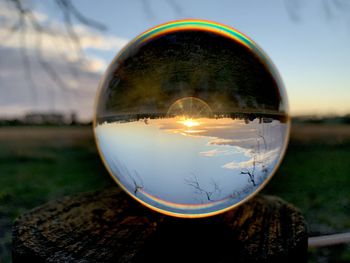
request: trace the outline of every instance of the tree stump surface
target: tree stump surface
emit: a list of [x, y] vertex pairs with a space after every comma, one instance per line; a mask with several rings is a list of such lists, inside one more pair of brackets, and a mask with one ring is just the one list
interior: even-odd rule
[[13, 228], [13, 262], [191, 262], [307, 262], [307, 230], [306, 223], [301, 213], [292, 205], [277, 197], [258, 195], [235, 209], [220, 215], [201, 219], [183, 219], [166, 216], [152, 211], [139, 204], [117, 188], [112, 188], [106, 190], [69, 196], [58, 200], [52, 201], [20, 216], [15, 222]]

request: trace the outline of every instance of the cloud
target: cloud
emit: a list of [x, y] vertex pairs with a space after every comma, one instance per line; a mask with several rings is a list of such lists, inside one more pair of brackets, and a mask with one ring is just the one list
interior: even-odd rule
[[251, 137], [253, 138], [234, 139], [229, 139], [217, 138], [209, 142], [208, 145], [226, 145], [237, 146], [252, 147], [255, 145], [257, 140], [256, 137]]
[[236, 150], [237, 151], [229, 150], [224, 150], [212, 149], [214, 150], [205, 151], [198, 153], [202, 156], [210, 157], [219, 156], [223, 156], [230, 155], [234, 154], [241, 153], [240, 151]]
[[3, 4], [0, 4], [0, 20], [4, 26], [0, 27], [0, 94], [0, 108], [1, 116], [11, 116], [25, 113], [29, 111], [56, 111], [68, 113], [75, 110], [82, 119], [92, 119], [95, 95], [101, 75], [109, 63], [103, 57], [95, 55], [108, 51], [117, 52], [129, 41], [125, 38], [109, 34], [102, 34], [83, 25], [72, 25], [79, 38], [80, 47], [86, 52], [86, 59], [82, 60], [75, 42], [67, 36], [67, 32], [58, 19], [48, 18], [46, 14], [32, 10], [37, 20], [45, 24], [46, 31], [40, 33], [32, 27], [27, 25], [24, 36], [20, 30], [10, 33], [9, 28], [16, 23], [17, 11]]
[[50, 66], [54, 67], [59, 76], [64, 82], [65, 86], [64, 89], [60, 88], [48, 75], [41, 64], [36, 59], [34, 54], [28, 54], [28, 59], [30, 62], [30, 74], [32, 77], [32, 83], [27, 75], [29, 68], [25, 69], [21, 56], [16, 49], [6, 48], [0, 48], [0, 95], [0, 108], [1, 116], [11, 116], [21, 114], [30, 111], [57, 111], [69, 113], [72, 111], [76, 111], [82, 119], [89, 119], [92, 115], [94, 98], [100, 77], [100, 74], [86, 70], [82, 70], [80, 64], [76, 62], [72, 62], [68, 64], [63, 61], [58, 59], [50, 62]]
[[[76, 41], [72, 39], [63, 22], [54, 17], [50, 17], [46, 14], [37, 10], [34, 10], [33, 6], [23, 6], [31, 10], [31, 17], [24, 20], [26, 26], [22, 26], [23, 32], [20, 27], [12, 32], [11, 28], [15, 25], [20, 22], [18, 12], [12, 5], [8, 4], [0, 3], [0, 20], [3, 24], [0, 28], [0, 37], [6, 37], [1, 39], [0, 47], [11, 48], [21, 48], [24, 40], [26, 48], [30, 51], [37, 50], [39, 43], [45, 56], [55, 56], [58, 50], [63, 49], [66, 56], [70, 58], [76, 57]], [[77, 34], [80, 47], [84, 50], [89, 49], [103, 51], [117, 51], [124, 47], [129, 41], [128, 39], [118, 36], [110, 34], [102, 33], [84, 25], [72, 23], [71, 30]], [[39, 25], [40, 23], [41, 30], [34, 26], [32, 22], [32, 16]], [[20, 3], [24, 5], [28, 3]]]
[[165, 119], [153, 120], [151, 121], [161, 129], [163, 129], [172, 132], [180, 133], [187, 136], [202, 137], [208, 137], [212, 139], [208, 143], [209, 146], [216, 146], [214, 145], [223, 146], [233, 146], [248, 149], [253, 149], [257, 147], [261, 147], [265, 150], [273, 149], [281, 146], [284, 141], [284, 137], [286, 133], [287, 125], [276, 120], [270, 123], [259, 123], [258, 118], [246, 124], [242, 119], [221, 118], [217, 119], [202, 118], [197, 120], [200, 124], [199, 126], [189, 128], [183, 125], [182, 123], [171, 118], [163, 118]]
[[230, 169], [247, 168], [249, 168], [253, 166], [254, 161], [255, 160], [251, 159], [247, 161], [237, 162], [234, 161], [226, 164], [222, 166], [223, 168]]
[[118, 50], [119, 50], [125, 46], [129, 41], [128, 39], [121, 37], [109, 34], [105, 34], [103, 35], [100, 33], [91, 31], [90, 29], [85, 26], [80, 25], [76, 25], [75, 29], [78, 35], [81, 36], [80, 39], [81, 44], [82, 48], [87, 49], [94, 49], [106, 51], [113, 50], [111, 51]]
[[89, 59], [82, 64], [82, 70], [84, 71], [101, 73], [106, 69], [108, 65], [107, 65], [106, 61], [100, 58], [96, 57], [89, 57]]
[[[0, 36], [7, 36], [7, 38], [0, 42], [0, 47], [5, 48], [20, 49], [25, 47], [28, 53], [34, 53], [38, 51], [38, 48], [44, 54], [47, 59], [54, 59], [58, 57], [61, 59], [65, 59], [68, 61], [76, 61], [80, 59], [79, 46], [83, 50], [111, 51], [116, 52], [120, 50], [128, 43], [128, 39], [108, 34], [103, 34], [94, 31], [84, 26], [73, 26], [79, 37], [79, 42], [76, 42], [68, 36], [63, 28], [59, 25], [54, 25], [55, 23], [48, 26], [48, 31], [52, 33], [43, 32], [41, 33], [29, 26], [25, 31], [26, 32], [18, 31], [9, 34], [9, 29], [5, 27], [0, 27]], [[96, 60], [96, 57], [89, 57], [88, 55], [87, 60]], [[106, 61], [103, 61], [104, 70], [107, 64]], [[98, 71], [101, 71], [101, 68], [97, 68]], [[99, 58], [100, 62], [103, 58]]]
[[[14, 4], [4, 1], [6, 2], [0, 2], [0, 19], [4, 21], [4, 22], [8, 24], [12, 22], [18, 15], [18, 10], [14, 8]], [[45, 22], [48, 18], [48, 16], [44, 13], [33, 10], [33, 3], [29, 3], [32, 1], [21, 1], [21, 4], [24, 9], [30, 9], [32, 13], [39, 22]]]
[[246, 156], [247, 155], [250, 155], [251, 159], [239, 162], [233, 161], [226, 164], [222, 166], [223, 168], [230, 169], [248, 169], [253, 168], [254, 165], [262, 165], [268, 166], [278, 158], [281, 148], [277, 148], [266, 152], [258, 153], [257, 153], [253, 151], [247, 152]]

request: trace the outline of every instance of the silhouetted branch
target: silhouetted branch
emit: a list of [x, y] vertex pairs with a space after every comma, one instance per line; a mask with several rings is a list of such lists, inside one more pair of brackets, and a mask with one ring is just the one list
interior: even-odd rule
[[28, 85], [31, 91], [32, 98], [34, 103], [37, 103], [37, 89], [32, 77], [31, 67], [30, 62], [27, 51], [26, 45], [27, 29], [23, 21], [23, 18], [21, 18], [21, 24], [23, 24], [23, 26], [21, 26], [21, 38], [19, 39], [22, 44], [20, 49], [21, 53], [23, 68], [26, 77], [28, 81]]
[[300, 21], [300, 10], [301, 4], [300, 0], [285, 0], [285, 3], [290, 19], [296, 22]]
[[257, 135], [257, 136], [262, 139], [262, 140], [264, 144], [265, 152], [267, 149], [267, 145], [266, 140], [264, 136], [260, 134]]
[[[145, 12], [149, 20], [153, 20], [158, 17], [157, 16], [153, 9], [150, 1], [148, 0], [141, 0], [142, 5]], [[179, 16], [185, 16], [183, 8], [174, 0], [167, 0], [166, 2], [169, 6], [174, 12], [176, 14]]]
[[89, 27], [92, 27], [99, 30], [103, 31], [107, 29], [105, 25], [97, 21], [87, 17], [80, 12], [73, 4], [71, 0], [56, 0], [56, 2], [57, 4], [62, 6], [63, 10], [62, 11], [69, 14], [70, 15], [66, 15], [70, 17], [73, 16], [81, 23]]
[[16, 32], [20, 30], [22, 25], [23, 25], [22, 17], [20, 15], [15, 22], [10, 26], [5, 27], [6, 29], [6, 34], [1, 36], [0, 42], [1, 41], [3, 43], [8, 41], [9, 40], [14, 36]]
[[209, 191], [203, 188], [200, 184], [196, 175], [192, 174], [192, 178], [188, 179], [185, 179], [186, 184], [190, 186], [195, 189], [195, 193], [198, 194], [204, 194], [206, 198], [208, 201], [212, 201], [212, 197], [214, 194], [221, 193], [221, 191], [219, 188], [218, 184], [213, 180], [212, 181], [213, 190]]
[[177, 1], [173, 0], [167, 0], [168, 5], [173, 9], [175, 13], [181, 16], [185, 16], [184, 11], [181, 5], [178, 4]]
[[221, 193], [221, 189], [219, 187], [218, 183], [214, 180], [212, 178], [211, 183], [214, 189], [213, 192], [218, 194], [219, 196]]
[[[7, 27], [6, 35], [2, 37], [1, 41], [7, 41], [10, 39], [17, 33], [19, 34], [19, 43], [21, 54], [23, 67], [28, 84], [32, 94], [33, 101], [36, 105], [38, 99], [36, 86], [32, 74], [32, 66], [29, 58], [27, 41], [28, 29], [34, 30], [35, 34], [34, 36], [37, 44], [34, 51], [34, 55], [42, 69], [48, 77], [54, 84], [61, 91], [65, 101], [70, 101], [72, 97], [67, 95], [76, 95], [76, 91], [69, 89], [66, 80], [62, 78], [57, 70], [44, 56], [42, 40], [44, 34], [50, 35], [54, 39], [66, 38], [61, 45], [53, 44], [54, 50], [58, 53], [57, 47], [60, 46], [69, 45], [73, 43], [74, 49], [79, 62], [83, 61], [85, 56], [80, 42], [80, 38], [73, 24], [73, 19], [80, 23], [98, 30], [104, 30], [107, 28], [102, 24], [83, 15], [73, 4], [71, 0], [55, 0], [59, 10], [63, 16], [63, 22], [67, 31], [67, 35], [57, 32], [45, 23], [39, 20], [33, 11], [34, 7], [25, 7], [23, 0], [7, 0], [8, 6], [14, 9], [17, 16], [14, 23]], [[71, 63], [68, 63], [70, 67], [70, 73], [75, 77], [78, 75], [76, 70]], [[50, 105], [54, 105], [55, 98], [54, 95], [55, 94], [52, 90], [50, 93], [54, 102]], [[59, 55], [57, 56], [62, 58], [65, 56]], [[47, 88], [52, 89], [52, 87]]]
[[150, 4], [149, 0], [142, 0], [141, 3], [142, 1], [143, 8], [149, 20], [151, 20], [155, 19], [156, 16], [155, 15], [150, 5]]
[[245, 171], [241, 171], [240, 174], [247, 175], [248, 175], [250, 180], [254, 187], [255, 186], [256, 186], [255, 182], [255, 178], [254, 171], [249, 171], [247, 168]]
[[135, 175], [134, 177], [130, 176], [131, 179], [134, 185], [134, 193], [135, 195], [141, 190], [144, 188], [143, 181], [142, 179], [136, 171], [135, 170]]
[[[350, 2], [347, 0], [323, 0], [319, 2], [325, 14], [327, 19], [331, 19], [337, 15], [336, 12], [339, 12], [348, 13], [348, 12], [350, 8]], [[290, 17], [293, 21], [299, 22], [301, 19], [301, 10], [303, 7], [304, 3], [308, 3], [306, 1], [296, 0], [285, 0], [285, 5], [288, 13]]]

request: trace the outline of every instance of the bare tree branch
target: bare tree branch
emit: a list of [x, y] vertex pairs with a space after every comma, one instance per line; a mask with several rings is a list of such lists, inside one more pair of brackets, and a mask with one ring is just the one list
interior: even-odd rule
[[175, 13], [181, 16], [186, 16], [183, 9], [181, 5], [178, 4], [176, 0], [167, 0], [168, 5], [173, 9]]
[[285, 0], [285, 3], [290, 19], [296, 22], [299, 22], [300, 20], [300, 11], [301, 5], [300, 0]]
[[[332, 19], [337, 15], [336, 12], [341, 12], [344, 14], [349, 14], [350, 5], [350, 1], [346, 0], [323, 0], [319, 2], [324, 12], [326, 17], [328, 20]], [[285, 5], [288, 13], [292, 21], [299, 22], [301, 19], [301, 11], [303, 7], [304, 3], [308, 3], [306, 1], [296, 0], [285, 0]]]
[[75, 17], [79, 22], [89, 27], [90, 27], [103, 31], [107, 29], [105, 25], [97, 21], [87, 17], [80, 12], [73, 4], [71, 1], [72, 0], [56, 0], [56, 2], [61, 2], [62, 6], [64, 6], [65, 10]]
[[61, 9], [62, 10], [64, 22], [67, 33], [72, 41], [74, 46], [73, 48], [74, 48], [80, 59], [84, 58], [85, 56], [82, 50], [80, 39], [75, 31], [73, 27], [71, 15], [70, 6], [65, 0], [56, 0], [56, 2]]
[[256, 186], [255, 179], [254, 171], [251, 171], [247, 169], [245, 171], [241, 171], [240, 174], [244, 175], [248, 175], [251, 183], [254, 185], [252, 186]]
[[150, 20], [154, 20], [156, 17], [151, 7], [149, 0], [142, 0], [141, 2], [143, 6], [143, 8], [146, 14], [148, 19]]
[[[16, 21], [7, 27], [7, 34], [2, 36], [2, 41], [8, 41], [18, 33], [23, 67], [29, 88], [32, 94], [32, 100], [36, 105], [38, 99], [37, 88], [34, 81], [32, 71], [32, 64], [29, 58], [27, 43], [27, 37], [29, 28], [35, 32], [36, 45], [34, 51], [35, 57], [42, 69], [53, 83], [59, 89], [64, 102], [68, 103], [72, 102], [77, 94], [73, 89], [68, 89], [69, 86], [59, 73], [45, 57], [43, 52], [42, 39], [44, 34], [50, 35], [52, 39], [56, 39], [61, 40], [62, 37], [67, 39], [61, 46], [73, 44], [73, 49], [77, 56], [79, 62], [85, 61], [85, 56], [80, 41], [80, 37], [77, 33], [73, 23], [73, 19], [80, 23], [98, 30], [104, 30], [107, 28], [102, 24], [85, 16], [72, 4], [71, 0], [55, 0], [63, 16], [63, 22], [66, 29], [67, 35], [55, 32], [48, 26], [37, 19], [36, 15], [33, 11], [34, 7], [25, 7], [22, 0], [7, 0], [8, 6], [14, 10], [17, 14]], [[53, 99], [51, 104], [54, 108], [55, 102], [55, 94], [53, 86], [48, 85], [49, 93], [49, 99]], [[78, 72], [72, 63], [67, 63], [70, 68], [69, 72], [75, 77], [78, 77]], [[53, 46], [57, 53], [59, 54], [57, 42]], [[62, 55], [58, 57], [65, 58]]]
[[28, 85], [31, 91], [32, 99], [35, 104], [37, 103], [37, 98], [38, 94], [37, 93], [37, 89], [35, 83], [34, 83], [32, 75], [30, 62], [28, 56], [26, 45], [26, 28], [27, 27], [23, 26], [21, 28], [21, 36], [20, 41], [22, 45], [20, 45], [21, 47], [21, 56], [22, 60], [23, 68], [24, 71], [29, 84], [30, 85]]
[[[65, 62], [69, 68], [68, 73], [77, 78], [79, 74], [79, 67], [86, 61], [80, 33], [77, 29], [76, 24], [81, 24], [94, 29], [102, 31], [106, 30], [106, 26], [99, 22], [84, 15], [74, 4], [72, 0], [57, 0], [53, 1], [54, 5], [62, 19], [60, 20], [65, 32], [63, 33], [47, 21], [46, 18], [43, 22], [35, 11], [35, 1], [28, 2], [24, 0], [6, 0], [8, 8], [16, 14], [6, 26], [6, 32], [0, 36], [2, 42], [10, 40], [18, 34], [21, 50], [22, 62], [28, 87], [32, 95], [33, 103], [37, 103], [39, 98], [37, 80], [33, 75], [33, 66], [36, 65], [32, 58], [36, 59], [41, 69], [55, 85], [47, 85], [48, 92], [52, 101], [51, 105], [55, 106], [56, 96], [56, 90], [63, 97], [65, 103], [72, 101], [78, 92], [71, 89], [66, 79], [61, 77], [61, 72], [59, 68], [55, 67], [45, 55], [43, 42], [45, 34], [50, 36], [49, 41], [54, 41], [52, 50]], [[143, 9], [150, 19], [157, 18], [152, 8], [150, 0], [142, 0]], [[167, 4], [173, 9], [176, 14], [183, 15], [183, 8], [174, 0], [167, 0]], [[67, 46], [66, 50], [72, 51], [70, 57], [65, 57], [59, 49], [65, 49]], [[37, 42], [37, 46], [30, 46], [29, 40], [33, 40]], [[34, 56], [28, 52], [34, 50]], [[75, 62], [71, 62], [73, 55]], [[56, 43], [61, 41], [61, 44]]]
[[144, 188], [143, 181], [142, 179], [137, 172], [136, 170], [135, 172], [135, 176], [133, 177], [129, 175], [129, 176], [131, 179], [134, 185], [134, 193], [135, 195], [141, 190]]
[[190, 186], [194, 189], [196, 194], [205, 195], [205, 196], [208, 201], [212, 201], [212, 198], [214, 194], [222, 193], [221, 192], [218, 185], [214, 180], [212, 180], [212, 184], [213, 188], [211, 191], [204, 189], [200, 184], [196, 175], [194, 174], [192, 174], [192, 178], [186, 179], [185, 180], [186, 184]]
[[[141, 0], [142, 6], [149, 20], [153, 20], [157, 18], [157, 16], [152, 7], [151, 2], [150, 0]], [[179, 16], [185, 16], [183, 8], [174, 0], [167, 0], [166, 2], [171, 9], [173, 9], [174, 13], [178, 15]]]

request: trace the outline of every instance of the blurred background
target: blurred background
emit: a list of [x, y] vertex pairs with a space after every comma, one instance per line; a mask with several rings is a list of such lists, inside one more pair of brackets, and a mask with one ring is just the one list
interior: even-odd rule
[[[0, 0], [0, 262], [11, 262], [11, 227], [14, 219], [22, 213], [48, 201], [69, 194], [103, 188], [114, 184], [105, 170], [96, 151], [91, 126], [95, 95], [99, 80], [107, 66], [122, 47], [139, 34], [152, 27], [172, 20], [191, 18], [212, 20], [236, 28], [257, 42], [270, 57], [280, 72], [289, 96], [292, 127], [290, 144], [281, 167], [263, 192], [279, 196], [299, 207], [307, 219], [311, 236], [350, 231], [350, 119], [350, 2], [346, 0], [313, 0], [309, 1], [293, 0], [278, 1], [270, 0], [223, 0], [219, 1], [181, 0], [148, 0], [112, 1], [56, 0], [50, 1], [28, 0]], [[350, 245], [343, 245], [309, 250], [309, 262], [350, 262]]]

